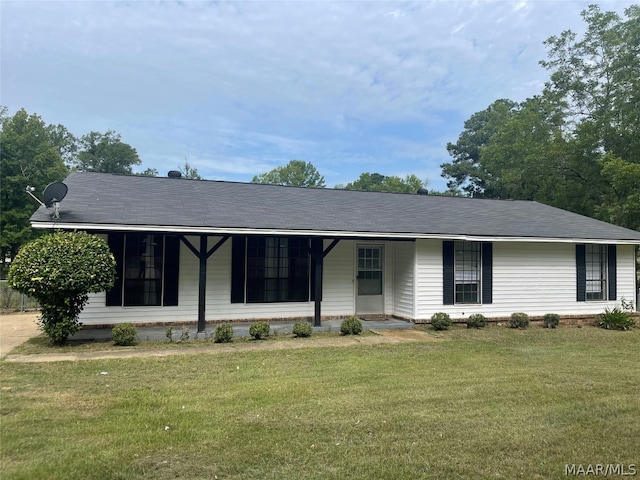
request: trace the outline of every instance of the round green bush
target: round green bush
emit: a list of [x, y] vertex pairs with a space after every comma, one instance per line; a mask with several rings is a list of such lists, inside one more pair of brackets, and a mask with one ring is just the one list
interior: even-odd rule
[[447, 330], [451, 326], [452, 322], [450, 317], [447, 313], [441, 312], [436, 312], [431, 318], [431, 323], [432, 327], [436, 330]]
[[525, 329], [529, 326], [529, 317], [526, 313], [520, 312], [516, 312], [511, 315], [510, 320], [510, 328], [514, 328]]
[[551, 313], [549, 313], [544, 315], [543, 319], [545, 328], [556, 328], [559, 324], [560, 316], [557, 314]]
[[112, 339], [115, 345], [124, 346], [133, 345], [135, 341], [137, 330], [134, 324], [130, 323], [122, 323], [113, 327], [111, 334], [112, 335]]
[[227, 343], [232, 341], [233, 337], [233, 329], [231, 323], [218, 324], [215, 329], [214, 336], [215, 343]]
[[41, 327], [56, 345], [64, 344], [69, 336], [74, 334], [82, 328], [78, 318], [88, 299], [88, 294], [102, 292], [111, 288], [114, 282], [116, 273], [116, 263], [106, 241], [100, 237], [82, 232], [57, 232], [39, 238], [24, 245], [13, 260], [8, 273], [8, 282], [10, 287], [37, 300], [41, 307]]
[[255, 322], [250, 325], [249, 332], [250, 336], [257, 340], [268, 338], [270, 333], [270, 326], [267, 322], [263, 321], [258, 321], [260, 322]]
[[307, 322], [296, 322], [293, 327], [293, 331], [294, 337], [310, 337], [312, 333], [312, 326]]
[[355, 316], [351, 316], [344, 320], [341, 325], [340, 330], [342, 334], [347, 335], [351, 334], [356, 335], [362, 332], [363, 329], [361, 321]]
[[487, 324], [487, 320], [485, 316], [481, 314], [473, 314], [468, 317], [467, 322], [467, 328], [482, 328], [486, 326]]

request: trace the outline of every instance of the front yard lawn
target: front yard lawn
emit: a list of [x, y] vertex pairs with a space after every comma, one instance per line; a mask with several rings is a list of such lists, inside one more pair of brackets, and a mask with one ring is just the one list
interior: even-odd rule
[[522, 332], [493, 326], [483, 330], [454, 329], [437, 334], [446, 341], [231, 352], [222, 354], [27, 364], [0, 362], [0, 477], [4, 479], [291, 479], [462, 478], [533, 479], [566, 478], [564, 465], [620, 464], [640, 470], [640, 331], [620, 332], [593, 328], [562, 327], [555, 330], [532, 327]]

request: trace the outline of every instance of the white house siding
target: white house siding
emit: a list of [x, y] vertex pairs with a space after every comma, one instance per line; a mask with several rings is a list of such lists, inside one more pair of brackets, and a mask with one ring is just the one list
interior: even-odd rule
[[[355, 293], [354, 256], [354, 242], [350, 240], [341, 240], [327, 255], [324, 260], [323, 292], [322, 311], [322, 316], [333, 316], [352, 315], [355, 311]], [[330, 245], [331, 241], [325, 241], [324, 244], [325, 249]]]
[[412, 319], [415, 317], [414, 301], [415, 279], [415, 242], [398, 242], [394, 244], [394, 261], [393, 268], [394, 278], [393, 291], [394, 307], [393, 314], [403, 318]]
[[541, 243], [493, 242], [493, 303], [484, 305], [442, 305], [443, 280], [442, 267], [442, 240], [418, 240], [416, 245], [417, 279], [417, 321], [428, 320], [436, 311], [443, 311], [455, 318], [462, 318], [474, 313], [481, 313], [488, 317], [505, 317], [514, 312], [522, 311], [530, 315], [543, 315], [547, 313], [557, 313], [562, 315], [581, 314], [596, 314], [619, 303], [620, 298], [632, 299], [634, 294], [634, 263], [632, 246], [622, 245], [617, 246], [617, 301], [598, 301], [576, 302], [576, 277], [575, 244], [563, 243]]
[[[560, 243], [524, 243], [510, 242], [493, 244], [493, 303], [488, 305], [442, 305], [442, 240], [417, 240], [413, 242], [363, 242], [352, 240], [341, 240], [325, 258], [322, 311], [323, 316], [352, 315], [355, 311], [355, 260], [357, 243], [385, 244], [385, 314], [392, 314], [421, 321], [428, 320], [436, 311], [445, 311], [455, 318], [462, 318], [474, 313], [481, 313], [489, 317], [507, 316], [516, 311], [523, 311], [531, 315], [541, 315], [551, 312], [561, 314], [596, 314], [616, 305], [615, 301], [576, 302], [576, 280], [575, 245]], [[86, 325], [114, 324], [121, 322], [150, 323], [197, 322], [199, 261], [185, 245], [180, 245], [179, 305], [171, 307], [105, 307], [105, 293], [93, 294], [79, 319]], [[205, 313], [207, 321], [312, 317], [314, 312], [314, 302], [257, 304], [231, 304], [231, 241], [227, 241], [208, 259], [206, 308]], [[619, 245], [617, 249], [617, 283], [618, 299], [635, 300], [635, 264], [633, 246]], [[211, 237], [208, 244], [211, 249], [222, 237]], [[199, 237], [188, 237], [194, 246], [199, 247]], [[327, 239], [325, 248], [331, 243]]]

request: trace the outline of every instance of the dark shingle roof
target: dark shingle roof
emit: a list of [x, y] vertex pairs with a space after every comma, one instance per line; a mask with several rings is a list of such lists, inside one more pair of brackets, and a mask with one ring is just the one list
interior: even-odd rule
[[[506, 237], [549, 239], [585, 239], [627, 241], [640, 244], [640, 233], [535, 202], [525, 201], [491, 200], [452, 197], [289, 187], [242, 183], [88, 173], [72, 173], [65, 181], [69, 188], [68, 194], [60, 206], [60, 218], [55, 222], [59, 227], [97, 225], [104, 227], [141, 226], [174, 227], [182, 231], [212, 229], [242, 230], [246, 229], [312, 231], [358, 234], [385, 234], [408, 237], [429, 235], [446, 236]], [[31, 217], [33, 224], [52, 224], [51, 213], [42, 207]]]

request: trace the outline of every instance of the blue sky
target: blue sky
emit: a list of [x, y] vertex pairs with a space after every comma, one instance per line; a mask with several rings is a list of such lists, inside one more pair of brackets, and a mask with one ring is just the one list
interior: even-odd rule
[[[76, 135], [111, 129], [121, 134], [123, 141], [136, 148], [145, 168], [153, 167], [163, 174], [184, 164], [185, 159], [208, 179], [244, 181], [294, 159], [309, 161], [325, 176], [328, 187], [354, 180], [364, 171], [403, 176], [412, 173], [429, 180], [430, 188], [445, 190], [445, 180], [440, 177], [440, 164], [450, 160], [445, 144], [456, 141], [466, 119], [501, 97], [519, 101], [540, 92], [549, 74], [537, 63], [547, 55], [542, 41], [567, 29], [582, 33], [585, 27], [579, 14], [590, 2], [565, 0], [385, 2], [381, 1], [196, 2], [106, 1], [0, 1], [1, 36], [0, 102], [13, 114], [19, 107], [40, 115], [46, 123], [63, 124]], [[633, 1], [601, 1], [601, 9], [622, 12]]]

